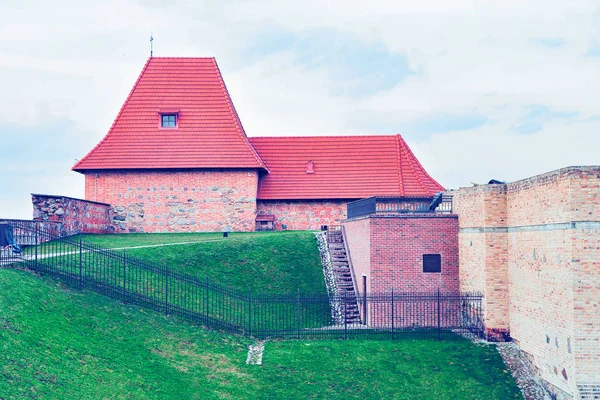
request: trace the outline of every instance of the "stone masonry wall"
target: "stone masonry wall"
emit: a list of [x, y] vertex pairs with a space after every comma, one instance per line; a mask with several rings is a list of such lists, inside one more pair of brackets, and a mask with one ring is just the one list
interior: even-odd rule
[[62, 228], [67, 234], [78, 233], [106, 233], [110, 231], [111, 221], [110, 205], [108, 204], [61, 196], [37, 194], [32, 194], [33, 214], [33, 219], [40, 221], [54, 221], [62, 223]]
[[[486, 298], [486, 327], [501, 329], [508, 323], [510, 334], [532, 361], [547, 387], [560, 398], [579, 398], [579, 387], [600, 387], [600, 300], [600, 167], [570, 167], [505, 185], [485, 185], [453, 191], [454, 210], [459, 216], [460, 227], [459, 242], [462, 290], [482, 290]], [[503, 273], [507, 266], [507, 280], [497, 272]], [[503, 191], [507, 200], [500, 200]]]
[[222, 170], [143, 171], [107, 171], [91, 172], [86, 174], [86, 199], [105, 202], [113, 205], [114, 215], [112, 220], [117, 232], [185, 232], [208, 231], [253, 231], [255, 227], [256, 201], [258, 174], [256, 170]]
[[342, 220], [346, 218], [346, 206], [349, 200], [294, 200], [284, 201], [258, 200], [257, 207], [259, 215], [275, 215], [275, 230], [289, 229], [290, 230], [320, 230], [321, 225], [340, 225]]

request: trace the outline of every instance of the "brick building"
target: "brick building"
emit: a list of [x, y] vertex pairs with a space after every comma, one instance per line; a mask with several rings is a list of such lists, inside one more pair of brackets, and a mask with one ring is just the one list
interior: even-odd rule
[[423, 196], [431, 198], [443, 188], [427, 174], [400, 135], [374, 136], [296, 137], [247, 137], [214, 58], [150, 58], [145, 66], [106, 136], [72, 169], [85, 175], [85, 199], [112, 205], [112, 224], [120, 231], [166, 232], [171, 231], [250, 231], [271, 226], [277, 229], [318, 229], [323, 225], [339, 224], [345, 217], [346, 203], [370, 196]]

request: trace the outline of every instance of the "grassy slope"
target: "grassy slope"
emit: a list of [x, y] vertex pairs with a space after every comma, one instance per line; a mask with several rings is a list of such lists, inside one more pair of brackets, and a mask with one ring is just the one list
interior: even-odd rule
[[213, 332], [170, 319], [155, 313], [126, 306], [92, 293], [64, 290], [55, 283], [21, 271], [0, 269], [0, 398], [13, 399], [126, 399], [203, 399], [224, 398], [247, 399], [432, 399], [503, 399], [520, 398], [518, 390], [495, 349], [490, 346], [476, 346], [465, 340], [442, 342], [432, 341], [347, 341], [267, 342], [263, 366], [245, 365], [247, 339]]
[[[244, 383], [251, 383], [255, 380], [244, 371], [243, 361], [246, 355], [246, 339], [220, 334], [170, 320], [156, 313], [125, 306], [101, 296], [86, 292], [66, 291], [51, 282], [22, 271], [0, 270], [0, 398], [17, 399], [51, 399], [154, 398], [167, 399], [218, 398], [221, 390], [235, 397], [244, 395]], [[194, 375], [184, 370], [194, 368]], [[187, 361], [180, 361], [184, 355]], [[198, 396], [206, 390], [206, 395]]]
[[[127, 250], [127, 254], [136, 256], [152, 262], [168, 264], [170, 268], [189, 273], [203, 278], [207, 276], [213, 281], [235, 287], [244, 291], [251, 290], [255, 293], [295, 293], [299, 287], [302, 293], [326, 293], [320, 258], [314, 234], [310, 232], [278, 232], [276, 233], [250, 233], [246, 234], [232, 233], [229, 238], [216, 241], [194, 244], [136, 249]], [[105, 246], [110, 244], [114, 247], [136, 246], [142, 243], [165, 243], [190, 240], [187, 235], [191, 238], [209, 234], [141, 234], [132, 239], [125, 235], [87, 235], [84, 240], [99, 243]]]

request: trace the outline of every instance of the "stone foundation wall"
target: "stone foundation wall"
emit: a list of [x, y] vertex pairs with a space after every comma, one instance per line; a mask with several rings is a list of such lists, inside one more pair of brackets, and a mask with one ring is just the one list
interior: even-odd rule
[[114, 213], [112, 220], [117, 232], [186, 232], [209, 231], [254, 231], [255, 225], [258, 172], [254, 170], [220, 170], [149, 171], [104, 171], [86, 173], [86, 199], [101, 201], [112, 205]]
[[284, 201], [258, 200], [257, 207], [259, 215], [275, 215], [275, 230], [320, 230], [321, 225], [340, 225], [342, 220], [346, 219], [346, 205], [351, 200], [294, 200]]
[[600, 384], [600, 312], [600, 202], [600, 166], [566, 168], [504, 185], [485, 185], [453, 191], [454, 210], [459, 216], [460, 229], [459, 244], [462, 290], [480, 290], [485, 294], [486, 322], [490, 335], [508, 333], [529, 357], [546, 386], [560, 398], [579, 398], [579, 387], [591, 387]]
[[33, 214], [33, 219], [39, 221], [51, 221], [60, 222], [65, 233], [69, 234], [78, 233], [106, 233], [111, 231], [111, 218], [110, 205], [108, 204], [61, 196], [38, 194], [32, 194]]

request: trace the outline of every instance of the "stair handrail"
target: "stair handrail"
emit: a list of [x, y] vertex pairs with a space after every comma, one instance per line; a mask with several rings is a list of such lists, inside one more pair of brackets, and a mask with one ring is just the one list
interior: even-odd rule
[[345, 228], [342, 224], [341, 229], [344, 247], [346, 254], [349, 268], [351, 272], [352, 281], [355, 295], [357, 298], [359, 295], [358, 286], [352, 261], [350, 251], [348, 246], [346, 233]]

